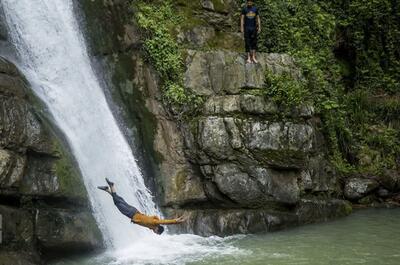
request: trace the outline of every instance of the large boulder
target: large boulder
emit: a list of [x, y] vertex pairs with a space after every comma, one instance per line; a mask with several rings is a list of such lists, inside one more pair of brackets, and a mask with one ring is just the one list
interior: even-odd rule
[[0, 265], [34, 265], [41, 264], [39, 256], [33, 253], [28, 252], [14, 251], [16, 252], [5, 251], [1, 251], [0, 249]]
[[344, 189], [344, 194], [348, 199], [352, 200], [356, 200], [360, 199], [365, 196], [379, 187], [379, 185], [375, 180], [369, 179], [355, 178], [351, 178], [346, 181], [346, 183]]
[[386, 170], [379, 179], [379, 180], [384, 187], [390, 191], [395, 192], [396, 192], [400, 191], [400, 174], [398, 171], [394, 170]]
[[347, 201], [336, 199], [330, 199], [326, 200], [313, 198], [314, 199], [302, 199], [298, 205], [296, 210], [299, 220], [299, 224], [307, 224], [319, 222], [323, 222], [340, 217], [344, 217], [348, 215], [352, 212], [352, 208], [351, 204]]
[[188, 233], [192, 233], [204, 236], [211, 236], [213, 235], [224, 236], [236, 234], [240, 234], [257, 233], [271, 231], [275, 231], [298, 225], [298, 220], [296, 215], [292, 213], [275, 212], [268, 210], [263, 210], [259, 209], [255, 210], [248, 209], [218, 210], [192, 210], [184, 211], [184, 214], [188, 217], [188, 221], [173, 228], [173, 231], [178, 231]]
[[265, 122], [249, 121], [245, 126], [245, 131], [248, 132], [246, 141], [247, 145], [250, 150], [258, 150], [262, 151], [273, 150], [279, 150], [300, 151], [304, 152], [311, 151], [313, 147], [313, 142], [314, 130], [311, 126], [304, 124], [295, 124], [291, 122], [284, 123], [282, 122]]
[[256, 88], [260, 89], [264, 88], [265, 82], [265, 73], [267, 69], [277, 74], [285, 72], [290, 74], [295, 78], [301, 78], [300, 71], [294, 66], [294, 61], [290, 56], [282, 54], [267, 54], [263, 53], [259, 54], [259, 64], [246, 64], [245, 59], [241, 54], [235, 52], [219, 51], [214, 51], [206, 52], [189, 50], [186, 61], [187, 69], [185, 76], [185, 86], [193, 91], [195, 94], [208, 96], [213, 95], [238, 94], [244, 88]]
[[27, 164], [22, 178], [20, 183], [19, 190], [21, 194], [30, 196], [41, 197], [52, 199], [57, 199], [61, 198], [67, 202], [73, 202], [73, 203], [81, 206], [85, 206], [89, 205], [88, 200], [87, 193], [82, 179], [80, 173], [71, 157], [55, 139], [52, 139], [53, 143], [53, 155], [49, 156], [45, 156], [27, 155]]
[[232, 152], [229, 140], [229, 135], [226, 129], [225, 123], [223, 118], [215, 117], [209, 117], [199, 123], [199, 133], [197, 142], [200, 144], [202, 150], [210, 156], [219, 159], [227, 159], [232, 153]]
[[52, 255], [51, 252], [64, 253], [64, 255], [69, 252], [81, 252], [89, 250], [102, 249], [102, 237], [94, 219], [90, 213], [81, 211], [77, 212], [72, 210], [44, 210], [39, 210], [36, 216], [36, 234], [38, 242], [42, 248]]
[[254, 163], [254, 158], [261, 164], [279, 168], [301, 168], [305, 165], [306, 154], [314, 151], [316, 144], [315, 132], [313, 127], [307, 124], [288, 122], [278, 122], [258, 121], [250, 118], [246, 119], [228, 117], [209, 116], [198, 119], [186, 133], [186, 142], [190, 156], [196, 158], [199, 164], [207, 164], [222, 160], [235, 161]]
[[191, 7], [196, 18], [201, 19], [205, 21], [214, 28], [219, 31], [228, 30], [232, 30], [236, 29], [237, 25], [237, 17], [234, 15], [237, 10], [238, 6], [237, 1], [231, 0], [202, 0], [198, 1], [188, 2], [187, 5]]
[[10, 189], [18, 187], [23, 175], [26, 164], [26, 158], [18, 154], [8, 150], [0, 149], [0, 185], [1, 189]]
[[302, 199], [295, 208], [294, 211], [279, 211], [268, 209], [223, 209], [191, 210], [177, 211], [178, 214], [185, 214], [189, 221], [171, 228], [175, 231], [198, 234], [204, 236], [218, 235], [223, 236], [231, 235], [240, 233], [241, 234], [267, 232], [277, 231], [291, 227], [334, 219], [346, 216], [351, 213], [352, 209], [351, 204], [345, 201], [341, 200]]
[[300, 192], [297, 181], [298, 177], [295, 172], [283, 172], [270, 169], [260, 168], [252, 168], [243, 170], [239, 169], [237, 165], [233, 164], [223, 164], [215, 167], [213, 171], [215, 176], [213, 180], [216, 184], [220, 191], [234, 201], [241, 205], [249, 207], [259, 207], [264, 205], [269, 202], [273, 202], [287, 204], [294, 204], [299, 200]]
[[198, 26], [188, 30], [180, 32], [177, 37], [178, 41], [183, 43], [185, 42], [190, 44], [191, 45], [199, 47], [199, 46], [203, 46], [210, 40], [216, 36], [216, 32], [214, 28], [212, 27], [211, 27]]
[[19, 249], [23, 249], [30, 248], [34, 241], [34, 216], [30, 211], [7, 206], [0, 206], [1, 226], [1, 245], [5, 247]]
[[0, 94], [1, 98], [0, 105], [0, 124], [3, 124], [0, 128], [0, 135], [2, 136], [0, 140], [0, 146], [16, 150], [16, 151], [29, 149], [41, 153], [50, 153], [51, 155], [52, 149], [51, 142], [48, 141], [48, 133], [39, 121], [29, 105], [25, 100], [26, 94], [27, 93], [26, 82], [15, 66], [10, 62], [1, 57], [0, 58]]

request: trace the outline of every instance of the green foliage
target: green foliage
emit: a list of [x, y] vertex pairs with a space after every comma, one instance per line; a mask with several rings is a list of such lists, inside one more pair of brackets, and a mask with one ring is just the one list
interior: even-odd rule
[[[267, 94], [279, 103], [290, 105], [298, 104], [305, 97], [311, 99], [321, 116], [324, 132], [328, 140], [332, 161], [341, 172], [348, 173], [363, 171], [379, 172], [384, 168], [394, 168], [400, 152], [397, 147], [390, 150], [389, 146], [398, 146], [399, 132], [391, 127], [392, 120], [399, 120], [400, 102], [398, 95], [400, 91], [400, 3], [394, 0], [335, 0], [331, 1], [311, 0], [265, 0], [256, 2], [260, 10], [263, 31], [260, 36], [260, 50], [266, 52], [288, 53], [294, 56], [306, 79], [306, 84], [295, 83], [285, 76], [268, 78], [270, 88]], [[367, 168], [360, 157], [366, 150], [376, 158]], [[371, 128], [380, 128], [381, 133], [376, 134]]]
[[309, 93], [308, 88], [305, 83], [301, 80], [297, 80], [288, 73], [276, 74], [271, 73], [271, 71], [267, 70], [266, 75], [265, 84], [266, 88], [264, 93], [268, 97], [273, 99], [278, 104], [288, 108], [300, 105], [306, 103], [309, 99]]
[[178, 45], [175, 37], [172, 33], [172, 29], [182, 22], [182, 17], [176, 13], [170, 1], [138, 1], [134, 3], [137, 10], [135, 19], [142, 31], [142, 36], [144, 36], [143, 45], [145, 51], [148, 59], [159, 74], [163, 83], [164, 96], [167, 103], [171, 105], [174, 109], [180, 112], [186, 111], [201, 104], [201, 98], [197, 98], [184, 88], [183, 83], [183, 77], [184, 69], [182, 52]]
[[179, 80], [183, 71], [182, 68], [182, 57], [179, 51], [178, 45], [176, 43], [169, 33], [169, 32], [162, 28], [155, 30], [151, 38], [144, 40], [144, 47], [149, 57], [152, 61], [159, 74], [164, 78], [168, 80]]
[[399, 50], [400, 40], [400, 3], [395, 0], [352, 0], [350, 1], [336, 0], [332, 2], [332, 11], [342, 15], [337, 18], [341, 37], [342, 48], [347, 49], [347, 59], [350, 60], [354, 68], [353, 86], [357, 89], [366, 89], [373, 93], [379, 93], [383, 92], [394, 93], [400, 92], [400, 54]]

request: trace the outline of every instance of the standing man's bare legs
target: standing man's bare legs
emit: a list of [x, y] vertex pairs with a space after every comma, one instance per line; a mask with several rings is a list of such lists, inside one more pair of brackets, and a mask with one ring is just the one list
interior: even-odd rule
[[250, 64], [251, 62], [252, 64], [252, 55], [251, 54], [253, 53], [249, 52], [246, 54], [248, 54], [246, 63]]
[[252, 56], [251, 60], [255, 63], [257, 64], [258, 62], [256, 58], [256, 50], [252, 50], [251, 54], [252, 52]]

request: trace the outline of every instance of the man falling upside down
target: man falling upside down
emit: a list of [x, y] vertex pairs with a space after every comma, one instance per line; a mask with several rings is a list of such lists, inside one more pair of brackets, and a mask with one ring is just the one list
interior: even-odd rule
[[148, 228], [152, 230], [157, 234], [162, 234], [164, 230], [162, 224], [167, 225], [177, 224], [181, 223], [185, 221], [185, 217], [180, 217], [176, 219], [164, 220], [159, 219], [157, 216], [148, 216], [141, 213], [134, 207], [130, 205], [121, 197], [117, 195], [114, 183], [110, 181], [107, 177], [106, 180], [109, 186], [99, 186], [98, 188], [107, 192], [112, 196], [114, 203], [120, 212], [126, 216], [131, 219], [131, 222]]

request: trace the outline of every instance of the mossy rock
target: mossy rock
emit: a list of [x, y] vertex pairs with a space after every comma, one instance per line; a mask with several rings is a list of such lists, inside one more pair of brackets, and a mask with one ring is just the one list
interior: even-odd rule
[[299, 169], [304, 167], [307, 158], [305, 153], [299, 151], [285, 150], [268, 150], [264, 151], [258, 150], [253, 150], [252, 153], [257, 159], [261, 161], [267, 165], [278, 168], [287, 168], [291, 169], [292, 168]]
[[54, 148], [59, 155], [59, 158], [55, 161], [53, 169], [58, 179], [59, 185], [59, 192], [65, 196], [69, 197], [73, 197], [82, 200], [87, 200], [87, 192], [85, 187], [79, 170], [77, 164], [73, 160], [71, 154], [64, 149], [59, 143], [55, 142], [54, 144]]
[[53, 149], [50, 155], [46, 155], [28, 154], [27, 159], [27, 166], [19, 188], [19, 191], [22, 195], [42, 198], [49, 202], [53, 199], [62, 198], [65, 203], [70, 202], [78, 203], [80, 205], [88, 205], [88, 200], [87, 193], [80, 172], [76, 163], [67, 149], [53, 136], [49, 140], [52, 144]]

